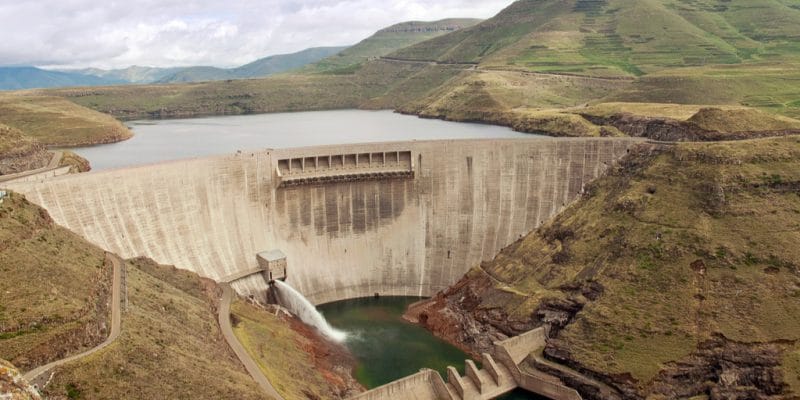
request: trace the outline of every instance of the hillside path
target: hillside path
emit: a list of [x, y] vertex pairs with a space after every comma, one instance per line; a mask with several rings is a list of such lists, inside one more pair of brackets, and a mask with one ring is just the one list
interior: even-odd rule
[[261, 371], [259, 367], [236, 337], [233, 331], [230, 320], [230, 307], [233, 296], [233, 290], [228, 283], [220, 283], [223, 293], [219, 307], [218, 320], [224, 337], [233, 351], [251, 376], [266, 393], [271, 397], [277, 400], [284, 400], [283, 398], [271, 384]]
[[64, 364], [90, 355], [106, 347], [115, 341], [121, 333], [121, 311], [120, 307], [121, 297], [121, 287], [123, 262], [119, 257], [111, 253], [106, 253], [106, 257], [112, 262], [113, 268], [112, 300], [111, 309], [111, 330], [109, 335], [106, 340], [97, 346], [82, 353], [75, 355], [46, 364], [24, 374], [27, 381], [40, 388], [44, 387], [52, 375], [52, 373], [48, 374], [53, 368]]
[[511, 68], [493, 67], [489, 67], [481, 68], [479, 63], [469, 62], [448, 62], [433, 60], [422, 60], [404, 59], [384, 56], [378, 58], [382, 61], [395, 63], [452, 66], [457, 66], [464, 67], [465, 70], [473, 70], [481, 73], [492, 72], [503, 72], [514, 73], [527, 76], [558, 77], [565, 77], [580, 78], [592, 80], [633, 82], [636, 78], [625, 76], [596, 76], [562, 72], [547, 72], [529, 71]]
[[54, 170], [59, 168], [59, 164], [63, 157], [63, 151], [59, 150], [51, 150], [50, 152], [52, 155], [47, 165], [43, 167], [31, 170], [10, 174], [0, 176], [0, 182], [6, 182]]

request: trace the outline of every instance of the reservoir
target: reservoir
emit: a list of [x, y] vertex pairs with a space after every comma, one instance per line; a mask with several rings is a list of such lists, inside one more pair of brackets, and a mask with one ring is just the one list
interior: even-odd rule
[[[118, 168], [182, 159], [260, 150], [267, 148], [277, 149], [309, 146], [354, 143], [420, 140], [528, 138], [534, 135], [515, 132], [509, 128], [479, 124], [457, 123], [406, 116], [387, 111], [345, 110], [168, 120], [133, 121], [128, 123], [135, 135], [132, 139], [118, 143], [73, 149], [89, 160], [94, 170]], [[366, 388], [373, 388], [417, 372], [422, 368], [434, 369], [444, 376], [448, 365], [456, 367], [463, 374], [466, 354], [420, 327], [404, 321], [402, 315], [408, 305], [419, 298], [384, 297], [349, 300], [323, 305], [320, 309], [333, 327], [348, 332], [347, 346], [359, 363], [352, 374]], [[524, 391], [517, 391], [500, 398], [504, 400], [519, 399], [542, 399]], [[441, 154], [445, 155], [459, 147], [447, 143]], [[139, 170], [129, 171], [133, 178], [144, 176]], [[236, 198], [235, 194], [227, 192], [220, 194], [225, 199]], [[237, 218], [232, 218], [214, 227], [226, 226]], [[197, 229], [205, 235], [215, 229]], [[176, 199], [176, 204], [188, 204], [185, 199]], [[234, 254], [255, 254], [250, 249]], [[242, 264], [230, 260], [231, 265]], [[226, 210], [239, 210], [233, 206]], [[194, 193], [189, 190], [178, 193]], [[185, 247], [181, 246], [180, 255]]]
[[530, 137], [534, 135], [515, 132], [509, 128], [482, 124], [460, 123], [420, 118], [387, 111], [341, 110], [266, 114], [185, 119], [132, 121], [127, 123], [135, 137], [123, 142], [72, 149], [77, 153], [90, 161], [93, 170], [99, 170], [155, 163], [172, 160], [217, 155], [268, 148], [284, 148], [336, 144], [415, 140], [489, 138], [511, 138]]
[[[333, 327], [347, 332], [348, 336], [345, 344], [357, 360], [357, 365], [353, 375], [368, 390], [415, 373], [422, 368], [429, 368], [437, 371], [446, 378], [446, 366], [456, 367], [463, 376], [465, 360], [469, 358], [464, 352], [435, 336], [425, 329], [402, 319], [402, 315], [409, 304], [421, 300], [415, 297], [381, 297], [346, 300], [322, 305], [318, 308]], [[497, 399], [503, 400], [546, 399], [519, 389]]]

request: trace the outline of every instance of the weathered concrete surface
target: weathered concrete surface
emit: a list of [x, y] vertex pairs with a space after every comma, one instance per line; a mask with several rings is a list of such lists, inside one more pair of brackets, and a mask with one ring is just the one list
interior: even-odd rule
[[[173, 264], [216, 280], [258, 268], [255, 254], [266, 249], [282, 249], [289, 261], [286, 280], [316, 304], [377, 294], [427, 296], [455, 282], [468, 268], [493, 257], [499, 250], [537, 227], [579, 196], [584, 186], [641, 139], [622, 138], [594, 139], [530, 139], [433, 141], [346, 145], [264, 151], [59, 177], [42, 182], [14, 183], [7, 185], [48, 210], [55, 220], [94, 243], [124, 257], [147, 256], [163, 264]], [[372, 179], [281, 187], [278, 160], [335, 160], [334, 156], [384, 154], [409, 151], [413, 176], [393, 179]], [[267, 286], [261, 273], [233, 281], [232, 286], [242, 294], [262, 295]]]
[[417, 373], [371, 390], [350, 398], [350, 400], [380, 400], [397, 399], [420, 400], [428, 400], [449, 399], [446, 389], [444, 389], [444, 382], [439, 374], [435, 371], [428, 369], [424, 369]]
[[495, 343], [493, 354], [499, 363], [507, 367], [517, 385], [526, 390], [554, 400], [581, 400], [580, 394], [575, 390], [566, 386], [556, 377], [540, 371], [525, 371], [520, 368], [520, 363], [531, 354], [541, 350], [546, 345], [546, 333], [544, 328], [540, 327], [518, 336], [501, 341]]

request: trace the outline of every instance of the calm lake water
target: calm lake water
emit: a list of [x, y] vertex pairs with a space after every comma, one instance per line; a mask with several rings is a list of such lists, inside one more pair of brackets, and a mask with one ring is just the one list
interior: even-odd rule
[[[383, 297], [378, 299], [370, 298], [347, 300], [323, 305], [318, 307], [333, 327], [346, 331], [349, 335], [346, 344], [357, 360], [358, 364], [355, 371], [355, 378], [367, 388], [373, 388], [417, 372], [422, 368], [435, 369], [446, 378], [446, 366], [451, 365], [457, 368], [463, 376], [464, 372], [464, 361], [469, 357], [459, 349], [436, 337], [422, 327], [409, 323], [402, 319], [402, 315], [408, 305], [421, 299], [405, 297]], [[499, 398], [503, 400], [544, 399], [522, 390], [518, 390]]]
[[478, 124], [447, 122], [397, 114], [390, 111], [344, 110], [214, 117], [187, 119], [135, 121], [128, 123], [135, 135], [132, 139], [118, 143], [72, 149], [89, 160], [94, 170], [131, 166], [187, 158], [234, 153], [238, 150], [254, 150], [266, 148], [282, 148], [332, 144], [408, 140], [529, 137], [534, 135], [515, 132], [508, 128]]

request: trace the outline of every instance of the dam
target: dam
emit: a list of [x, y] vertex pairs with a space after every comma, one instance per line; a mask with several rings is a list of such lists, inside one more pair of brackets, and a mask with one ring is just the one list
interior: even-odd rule
[[268, 286], [256, 259], [256, 254], [278, 248], [287, 258], [286, 281], [315, 304], [368, 296], [429, 296], [457, 281], [470, 268], [494, 257], [499, 251], [541, 225], [579, 197], [587, 185], [642, 140], [633, 138], [527, 138], [519, 139], [417, 141], [325, 146], [259, 151], [64, 176], [39, 181], [10, 183], [9, 188], [25, 195], [31, 201], [46, 208], [55, 221], [101, 247], [125, 257], [145, 256], [220, 281], [228, 281], [241, 295], [264, 296]]

